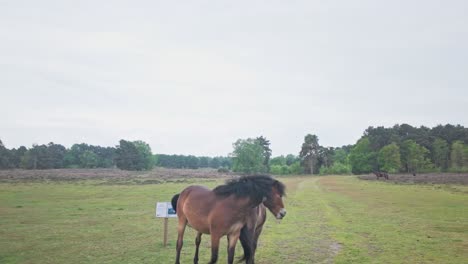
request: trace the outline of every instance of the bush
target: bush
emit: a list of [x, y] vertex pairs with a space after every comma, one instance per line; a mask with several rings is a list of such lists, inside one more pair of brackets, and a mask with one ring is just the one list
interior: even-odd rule
[[281, 175], [282, 173], [282, 165], [272, 165], [270, 168], [270, 173], [276, 175]]
[[270, 169], [270, 173], [276, 175], [286, 175], [291, 174], [290, 169], [290, 167], [286, 165], [272, 165]]
[[229, 173], [230, 172], [228, 168], [224, 167], [219, 167], [217, 171], [220, 173]]
[[270, 173], [276, 175], [283, 175], [298, 174], [302, 174], [303, 170], [303, 169], [299, 162], [297, 162], [290, 165], [291, 166], [283, 165], [272, 165], [270, 168]]
[[293, 175], [302, 174], [304, 173], [304, 170], [300, 163], [300, 161], [297, 161], [295, 162], [289, 166], [289, 170], [290, 174], [295, 174]]
[[320, 174], [323, 175], [336, 174], [340, 175], [347, 174], [351, 174], [352, 170], [350, 165], [341, 163], [340, 162], [336, 162], [330, 167], [322, 167], [320, 170]]

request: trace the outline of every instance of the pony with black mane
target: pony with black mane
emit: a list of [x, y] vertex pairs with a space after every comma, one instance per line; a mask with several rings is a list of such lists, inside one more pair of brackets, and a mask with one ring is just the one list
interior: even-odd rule
[[282, 219], [286, 214], [282, 198], [285, 194], [285, 188], [284, 184], [267, 175], [254, 175], [252, 176], [245, 176], [227, 181], [226, 184], [218, 186], [212, 190], [202, 186], [189, 186], [179, 194], [173, 197], [172, 204], [178, 215], [178, 235], [176, 251], [176, 264], [180, 264], [180, 255], [183, 244], [183, 235], [187, 224], [198, 231], [195, 242], [196, 248], [194, 259], [194, 263], [198, 263], [198, 252], [202, 234], [211, 234], [211, 264], [216, 263], [218, 258], [219, 244], [221, 236], [227, 236], [228, 242], [228, 263], [233, 263], [236, 243], [240, 239], [244, 252], [243, 260], [249, 264], [254, 263], [254, 255], [259, 233], [258, 224], [259, 219], [265, 221], [260, 217], [263, 204], [278, 219]]
[[389, 179], [389, 177], [387, 173], [386, 172], [378, 171], [377, 171], [372, 172], [376, 175], [377, 179], [381, 178], [381, 177], [387, 180]]

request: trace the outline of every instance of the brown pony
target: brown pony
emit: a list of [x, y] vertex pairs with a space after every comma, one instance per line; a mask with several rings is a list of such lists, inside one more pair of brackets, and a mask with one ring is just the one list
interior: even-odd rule
[[381, 176], [382, 177], [387, 180], [389, 179], [389, 177], [387, 173], [385, 172], [373, 171], [375, 172], [373, 172], [376, 176], [378, 180]]
[[193, 263], [198, 263], [198, 250], [202, 234], [211, 234], [211, 264], [217, 263], [220, 238], [226, 235], [228, 239], [228, 264], [233, 263], [236, 243], [239, 237], [244, 250], [244, 259], [248, 264], [253, 263], [254, 254], [256, 246], [256, 232], [261, 231], [257, 222], [260, 218], [262, 202], [268, 208], [277, 219], [282, 219], [286, 214], [282, 198], [285, 193], [285, 185], [267, 175], [256, 175], [252, 176], [245, 176], [228, 181], [225, 185], [221, 185], [212, 190], [199, 186], [189, 186], [180, 193], [172, 198], [172, 204], [178, 215], [178, 231], [176, 264], [180, 264], [180, 253], [182, 248], [184, 231], [187, 224], [198, 231], [196, 239], [196, 250]]
[[[252, 209], [252, 211], [247, 218], [247, 222], [245, 226], [241, 229], [241, 233], [239, 239], [244, 250], [244, 256], [240, 261], [251, 259], [250, 263], [254, 263], [255, 252], [256, 252], [258, 240], [263, 228], [263, 226], [266, 220], [266, 208], [262, 203], [260, 205]], [[250, 252], [249, 249], [253, 249]], [[246, 257], [250, 255], [252, 257]]]

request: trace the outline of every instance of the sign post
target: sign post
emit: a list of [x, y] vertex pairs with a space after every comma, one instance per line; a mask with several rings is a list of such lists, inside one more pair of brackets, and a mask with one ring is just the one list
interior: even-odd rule
[[159, 218], [164, 218], [164, 228], [163, 241], [163, 245], [165, 248], [167, 244], [168, 228], [168, 219], [171, 217], [177, 217], [176, 213], [172, 206], [170, 202], [157, 202], [156, 207], [156, 217]]
[[168, 227], [168, 218], [164, 218], [164, 231], [163, 246], [166, 247], [167, 243]]

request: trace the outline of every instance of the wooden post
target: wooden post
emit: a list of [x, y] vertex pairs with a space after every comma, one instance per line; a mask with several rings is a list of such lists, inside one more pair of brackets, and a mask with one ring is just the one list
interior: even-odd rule
[[163, 246], [166, 247], [167, 243], [168, 227], [168, 219], [166, 216], [164, 219], [164, 231]]

